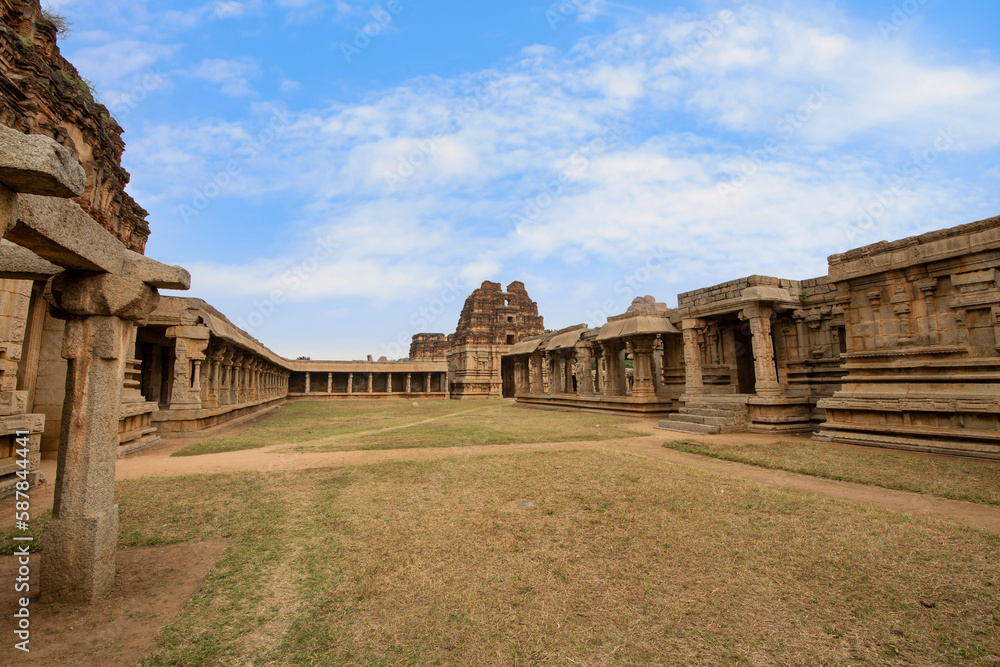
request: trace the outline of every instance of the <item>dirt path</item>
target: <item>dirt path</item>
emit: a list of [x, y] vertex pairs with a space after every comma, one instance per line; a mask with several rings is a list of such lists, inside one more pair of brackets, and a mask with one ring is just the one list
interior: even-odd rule
[[[289, 451], [286, 443], [260, 449], [186, 457], [170, 457], [171, 453], [204, 436], [171, 439], [159, 446], [118, 462], [117, 479], [129, 479], [150, 476], [170, 476], [192, 474], [208, 474], [252, 470], [267, 472], [359, 465], [389, 461], [428, 460], [539, 451], [614, 450], [648, 458], [842, 500], [891, 510], [935, 517], [1000, 534], [1000, 507], [950, 500], [914, 493], [825, 479], [700, 456], [661, 447], [664, 442], [681, 435], [655, 429], [656, 420], [642, 420], [627, 427], [647, 434], [640, 437], [591, 442], [568, 442], [354, 451], [318, 452]], [[774, 442], [772, 435], [741, 433], [699, 436], [699, 440], [745, 444]], [[31, 507], [36, 511], [51, 506], [52, 484], [37, 490]], [[370, 432], [401, 429], [475, 411], [469, 410]], [[326, 443], [359, 435], [355, 433], [314, 441], [308, 444]], [[808, 442], [805, 438], [792, 436], [782, 440]], [[237, 432], [249, 427], [253, 422], [230, 430]], [[0, 502], [0, 516], [5, 516], [4, 507]]]

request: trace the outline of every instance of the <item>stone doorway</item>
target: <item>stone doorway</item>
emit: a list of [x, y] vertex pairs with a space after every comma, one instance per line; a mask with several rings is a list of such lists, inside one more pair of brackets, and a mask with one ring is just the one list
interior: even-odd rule
[[513, 398], [515, 394], [514, 361], [509, 358], [501, 358], [502, 397], [507, 398]]
[[736, 363], [736, 368], [738, 388], [738, 394], [754, 394], [756, 389], [756, 376], [752, 340], [749, 325], [742, 321], [733, 328]]

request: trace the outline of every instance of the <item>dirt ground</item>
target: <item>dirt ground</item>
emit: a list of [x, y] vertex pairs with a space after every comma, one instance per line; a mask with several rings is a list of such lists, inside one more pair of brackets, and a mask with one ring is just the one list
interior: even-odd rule
[[[51, 666], [133, 665], [156, 648], [155, 636], [180, 610], [184, 602], [199, 590], [208, 571], [225, 549], [225, 541], [211, 540], [156, 547], [140, 547], [118, 550], [115, 586], [107, 597], [92, 605], [42, 602], [38, 599], [38, 575], [40, 567], [40, 554], [31, 556], [30, 653], [13, 648], [15, 597], [4, 594], [0, 608], [0, 635], [5, 639], [0, 648], [0, 665], [33, 664]], [[14, 582], [18, 566], [16, 557], [4, 557], [0, 562], [0, 581]]]
[[[663, 442], [684, 436], [656, 429], [657, 420], [649, 419], [627, 425], [629, 429], [644, 432], [644, 436], [608, 441], [310, 453], [283, 451], [282, 445], [256, 450], [171, 458], [170, 454], [204, 437], [239, 434], [267, 415], [191, 437], [167, 437], [160, 445], [117, 462], [117, 479], [251, 470], [283, 471], [356, 465], [393, 460], [438, 459], [533, 451], [612, 449], [640, 456], [861, 504], [939, 518], [1000, 534], [1000, 508], [812, 477], [694, 455], [662, 447]], [[226, 546], [222, 541], [211, 541], [118, 550], [118, 578], [111, 596], [94, 605], [46, 604], [32, 599], [32, 652], [26, 655], [12, 648], [13, 640], [0, 647], [0, 664], [81, 665], [132, 665], [155, 648], [155, 634], [171, 620], [185, 602], [199, 589], [205, 575]], [[52, 507], [56, 462], [47, 460], [41, 465], [48, 482], [32, 491], [32, 515], [36, 515]], [[774, 436], [746, 433], [698, 436], [698, 440], [735, 443], [774, 442]], [[13, 595], [4, 595], [0, 612], [0, 636], [12, 637]], [[17, 567], [16, 558], [0, 558], [0, 581], [13, 581]], [[14, 514], [12, 498], [0, 502], [0, 525], [10, 525]], [[38, 556], [32, 556], [32, 590], [37, 592]], [[801, 439], [793, 436], [781, 438], [789, 442]], [[931, 456], [900, 452], [904, 455]]]
[[[172, 453], [193, 442], [209, 437], [236, 435], [269, 415], [259, 415], [253, 419], [193, 436], [166, 437], [161, 444], [118, 461], [116, 479], [128, 479], [151, 476], [171, 476], [201, 473], [210, 474], [245, 470], [284, 471], [357, 465], [394, 460], [422, 460], [534, 451], [611, 449], [837, 499], [880, 507], [885, 509], [928, 515], [1000, 534], [1000, 507], [930, 497], [924, 495], [820, 478], [710, 458], [664, 448], [662, 444], [668, 440], [683, 438], [683, 434], [656, 429], [658, 419], [643, 419], [629, 424], [628, 429], [648, 433], [641, 437], [591, 442], [531, 443], [527, 444], [306, 453], [290, 451], [281, 443], [268, 448], [185, 457], [170, 457]], [[56, 461], [46, 460], [41, 465], [48, 482], [32, 491], [32, 516], [52, 508]], [[697, 436], [699, 441], [745, 444], [774, 442], [775, 435], [738, 433]], [[13, 520], [13, 499], [0, 500], [0, 526], [10, 526]], [[899, 450], [898, 455], [944, 459], [948, 457]], [[810, 442], [803, 436], [786, 435], [781, 440]], [[972, 464], [998, 466], [997, 462], [968, 459]], [[361, 436], [377, 430], [337, 437]], [[434, 421], [425, 419], [407, 426]], [[831, 445], [831, 447], [854, 448], [848, 445]]]

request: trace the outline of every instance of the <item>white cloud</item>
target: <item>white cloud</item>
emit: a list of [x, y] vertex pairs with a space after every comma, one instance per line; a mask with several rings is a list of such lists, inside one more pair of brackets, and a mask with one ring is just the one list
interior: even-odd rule
[[119, 87], [129, 83], [134, 75], [141, 74], [162, 60], [168, 59], [178, 51], [181, 45], [161, 44], [131, 40], [122, 40], [95, 47], [86, 47], [73, 52], [69, 57], [79, 70], [101, 88]]
[[249, 82], [249, 78], [259, 74], [259, 65], [255, 60], [248, 58], [241, 58], [237, 59], [205, 59], [191, 72], [194, 77], [219, 85], [222, 92], [228, 96], [239, 97], [253, 95], [254, 91]]
[[222, 19], [239, 17], [245, 15], [247, 8], [245, 3], [232, 0], [219, 0], [215, 5], [212, 15], [213, 17]]
[[[530, 47], [499, 71], [444, 79], [429, 77], [375, 93], [356, 105], [339, 103], [294, 114], [275, 139], [245, 163], [225, 194], [280, 198], [297, 225], [340, 239], [345, 255], [320, 267], [294, 298], [301, 301], [335, 298], [408, 299], [449, 278], [472, 283], [509, 269], [564, 285], [575, 276], [553, 277], [540, 268], [557, 262], [598, 262], [626, 275], [656, 247], [671, 247], [677, 254], [662, 278], [690, 288], [757, 272], [804, 279], [823, 273], [826, 255], [869, 242], [963, 222], [966, 212], [995, 205], [994, 173], [956, 183], [946, 169], [962, 169], [958, 156], [996, 151], [1000, 141], [994, 110], [1000, 107], [1000, 66], [948, 64], [902, 39], [886, 42], [840, 21], [757, 8], [710, 28], [719, 14], [655, 16], [605, 37], [587, 39], [565, 54], [547, 46]], [[134, 172], [140, 189], [154, 183], [180, 204], [258, 132], [266, 117], [243, 123], [196, 122], [180, 128], [157, 127], [129, 148], [143, 162]], [[261, 294], [280, 285], [283, 273], [297, 261], [294, 253], [241, 266], [196, 265], [196, 280], [218, 293]], [[194, 74], [233, 95], [246, 95], [259, 68], [253, 60], [204, 60]], [[960, 137], [917, 173], [906, 165], [949, 127]], [[859, 224], [859, 213], [890, 186], [896, 187], [892, 204], [872, 224]], [[596, 277], [588, 276], [590, 287], [569, 294], [582, 303], [596, 294]], [[719, 190], [743, 169], [750, 173], [731, 193]], [[676, 290], [663, 284], [646, 290], [670, 302]], [[284, 9], [303, 9], [312, 2], [282, 0]]]

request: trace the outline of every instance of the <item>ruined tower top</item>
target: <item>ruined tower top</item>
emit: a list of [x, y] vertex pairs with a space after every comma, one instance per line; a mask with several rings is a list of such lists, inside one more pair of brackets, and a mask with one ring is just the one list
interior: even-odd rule
[[520, 341], [522, 337], [544, 333], [543, 318], [538, 315], [537, 304], [530, 299], [523, 283], [519, 281], [511, 282], [504, 293], [499, 283], [486, 281], [466, 299], [455, 333], [448, 338], [452, 347], [463, 345], [512, 345]]
[[412, 339], [409, 356], [410, 361], [443, 361], [447, 358], [448, 343], [446, 335], [441, 333], [421, 333], [413, 336]]
[[[61, 56], [56, 41], [62, 22], [60, 17], [43, 12], [38, 0], [0, 0], [0, 123], [23, 133], [48, 136], [67, 148], [84, 169], [87, 179], [85, 192], [74, 200], [95, 220], [117, 237], [131, 250], [142, 253], [150, 232], [145, 211], [124, 190], [130, 175], [120, 166], [124, 143], [121, 137], [123, 130], [105, 106], [95, 101], [90, 85], [70, 63]], [[117, 113], [128, 113], [127, 106]]]

